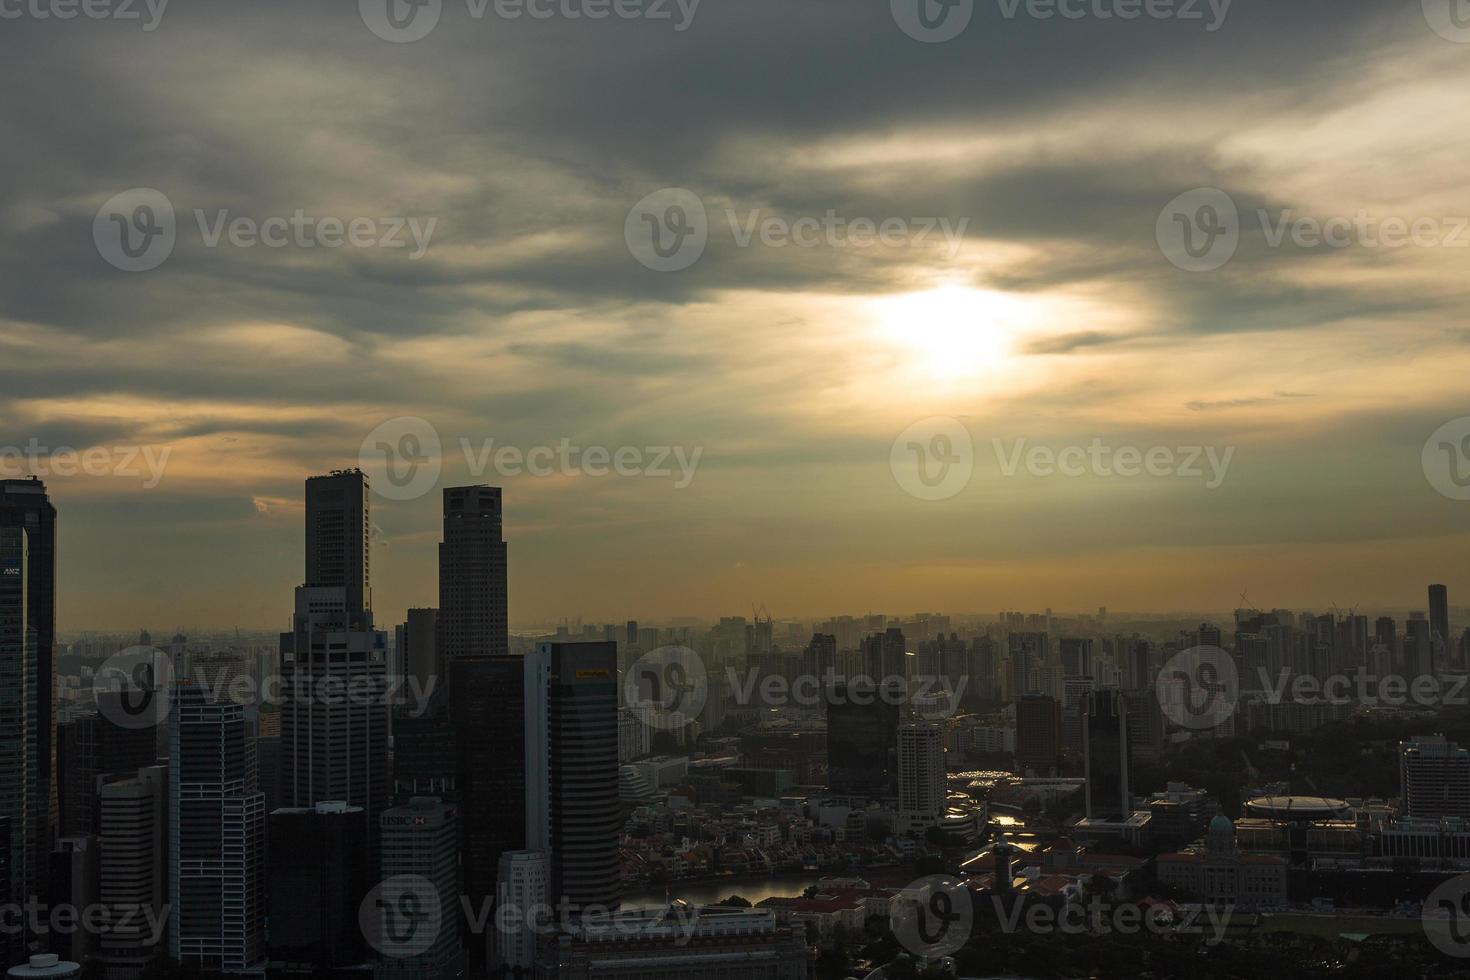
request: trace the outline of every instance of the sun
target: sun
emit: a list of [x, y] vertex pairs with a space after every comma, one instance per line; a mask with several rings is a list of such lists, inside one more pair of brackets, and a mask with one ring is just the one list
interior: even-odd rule
[[880, 339], [908, 351], [916, 371], [931, 378], [958, 379], [990, 374], [1003, 368], [1013, 356], [1017, 339], [1034, 328], [1040, 316], [1039, 304], [1030, 298], [959, 286], [946, 286], [925, 291], [882, 298], [870, 302], [870, 310]]

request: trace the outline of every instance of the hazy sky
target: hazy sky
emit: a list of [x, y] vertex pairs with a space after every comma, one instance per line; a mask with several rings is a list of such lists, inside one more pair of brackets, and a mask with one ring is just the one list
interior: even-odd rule
[[[488, 481], [506, 487], [513, 622], [747, 613], [759, 601], [777, 615], [926, 610], [1230, 608], [1243, 588], [1261, 605], [1422, 605], [1426, 582], [1448, 582], [1453, 605], [1470, 601], [1466, 502], [1435, 490], [1421, 454], [1438, 428], [1466, 415], [1470, 31], [1448, 20], [1448, 1], [1241, 0], [1193, 19], [1104, 17], [1120, 0], [1075, 3], [1079, 18], [1035, 18], [1009, 0], [974, 0], [972, 21], [952, 40], [928, 44], [904, 33], [904, 1], [730, 0], [658, 4], [670, 17], [567, 18], [559, 0], [551, 18], [505, 17], [466, 0], [429, 0], [433, 31], [407, 44], [369, 30], [374, 2], [171, 2], [157, 19], [38, 18], [49, 0], [2, 0], [0, 54], [0, 448], [9, 476], [18, 450], [98, 447], [96, 473], [48, 477], [61, 517], [61, 628], [286, 624], [302, 569], [302, 479], [358, 462], [368, 433], [399, 416], [426, 419], [439, 437], [438, 478], [424, 497], [375, 500], [374, 597], [383, 623], [437, 599], [438, 487]], [[677, 447], [698, 464], [692, 477], [647, 475], [475, 473], [462, 448]], [[1239, 244], [1228, 263], [1202, 272], [1170, 245], [1174, 199], [1197, 188], [1218, 188], [1238, 210]], [[640, 200], [667, 187], [692, 191], [708, 219], [708, 247], [683, 271], [652, 270]], [[108, 201], [137, 187], [155, 190], [175, 212], [172, 251], [151, 271], [124, 272]], [[1068, 476], [1026, 462], [1030, 448], [1086, 447], [1187, 450], [1153, 464], [1169, 475], [1107, 476], [1073, 452]], [[361, 218], [357, 244], [231, 242], [229, 222], [292, 218]], [[916, 484], [912, 443], [952, 459], [947, 484]], [[1335, 223], [1341, 248], [1318, 244], [1290, 217]], [[1202, 232], [1222, 194], [1180, 204]], [[158, 481], [122, 447], [169, 453]], [[655, 199], [654, 222], [694, 219], [667, 195]], [[1420, 241], [1389, 248], [1390, 218], [1417, 229]], [[149, 221], [136, 192], [117, 205], [122, 222]], [[886, 243], [864, 245], [860, 218], [889, 229]], [[776, 224], [801, 220], [802, 245], [785, 243]]]

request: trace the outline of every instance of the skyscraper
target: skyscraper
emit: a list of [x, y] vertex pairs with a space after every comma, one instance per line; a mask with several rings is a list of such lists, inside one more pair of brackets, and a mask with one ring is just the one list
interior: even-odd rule
[[1441, 584], [1431, 584], [1428, 589], [1429, 611], [1431, 630], [1431, 641], [1435, 646], [1435, 664], [1438, 669], [1443, 669], [1448, 666], [1447, 659], [1452, 650], [1449, 623], [1447, 588]]
[[371, 833], [388, 802], [388, 717], [386, 635], [374, 629], [368, 573], [368, 481], [363, 473], [353, 470], [307, 479], [306, 583], [296, 589], [292, 631], [282, 637], [279, 785], [278, 802], [288, 808], [309, 808], [320, 802], [339, 801], [365, 809]]
[[535, 966], [536, 948], [536, 934], [530, 925], [529, 913], [548, 905], [549, 866], [546, 853], [534, 851], [510, 851], [502, 854], [499, 863], [497, 890], [497, 907], [515, 911], [497, 922], [493, 966], [528, 971]]
[[308, 588], [342, 589], [346, 624], [354, 628], [371, 628], [370, 507], [370, 490], [367, 476], [359, 470], [342, 470], [307, 479], [305, 520], [306, 554], [304, 585]]
[[368, 955], [359, 923], [359, 909], [371, 886], [368, 869], [373, 862], [362, 860], [370, 841], [366, 810], [338, 802], [322, 802], [311, 808], [280, 808], [269, 815], [269, 953], [273, 973], [312, 975], [364, 962]]
[[502, 531], [502, 489], [488, 486], [446, 488], [443, 492], [443, 540], [440, 546], [440, 580], [439, 642], [441, 658], [447, 663], [464, 656], [502, 656], [508, 654], [508, 608], [507, 553]]
[[1071, 678], [1092, 676], [1093, 641], [1089, 639], [1075, 638], [1062, 638], [1059, 647], [1065, 677]]
[[475, 907], [494, 895], [501, 854], [526, 847], [526, 660], [521, 657], [458, 657], [450, 666], [449, 707], [455, 739], [456, 782], [461, 820], [463, 891]]
[[[30, 626], [28, 535], [22, 516], [14, 507], [0, 505], [0, 815], [9, 831], [4, 850], [8, 856], [8, 880], [5, 886], [12, 901], [22, 902], [39, 893], [48, 847], [42, 848], [46, 812], [41, 794], [38, 752], [37, 669], [37, 631]], [[23, 937], [11, 932], [0, 938], [0, 952], [13, 962], [23, 947]]]
[[438, 610], [430, 608], [412, 608], [407, 611], [406, 622], [399, 628], [398, 661], [404, 678], [416, 678], [420, 689], [427, 691], [432, 679], [438, 679], [438, 683], [442, 683], [446, 672], [441, 667], [437, 650]]
[[161, 932], [154, 924], [164, 922], [164, 907], [168, 901], [167, 858], [169, 799], [167, 766], [142, 767], [131, 776], [110, 781], [102, 788], [98, 804], [100, 833], [100, 903], [114, 914], [119, 925], [102, 935], [101, 960], [108, 976], [136, 974], [163, 953]]
[[868, 677], [877, 683], [890, 678], [907, 679], [907, 667], [906, 640], [901, 628], [891, 627], [880, 634], [874, 634], [866, 637], [863, 644], [864, 658], [864, 669]]
[[1087, 818], [1094, 820], [1121, 820], [1127, 817], [1131, 809], [1130, 780], [1131, 766], [1128, 733], [1128, 710], [1126, 697], [1116, 689], [1104, 689], [1087, 693], [1082, 702], [1083, 720], [1083, 743], [1086, 778], [1085, 798]]
[[825, 686], [828, 675], [834, 671], [837, 657], [837, 637], [831, 634], [814, 633], [805, 651], [803, 665], [803, 670], [807, 675], [817, 678]]
[[828, 784], [833, 793], [876, 799], [892, 795], [896, 776], [897, 735], [901, 714], [902, 683], [895, 678], [882, 687], [864, 676], [834, 684], [827, 708], [827, 742]]
[[448, 980], [461, 975], [462, 956], [460, 948], [460, 883], [458, 849], [459, 817], [457, 808], [434, 797], [415, 798], [406, 805], [385, 811], [380, 818], [382, 889], [378, 903], [382, 918], [376, 946], [390, 954], [384, 959], [382, 976], [398, 980]]
[[1403, 659], [1407, 670], [1411, 676], [1432, 676], [1436, 674], [1435, 645], [1430, 621], [1426, 619], [1423, 612], [1413, 612], [1405, 623]]
[[1448, 740], [1442, 735], [1416, 737], [1399, 745], [1401, 815], [1415, 818], [1470, 817], [1470, 751]]
[[30, 699], [34, 707], [36, 740], [37, 791], [41, 801], [43, 823], [33, 829], [38, 846], [47, 851], [57, 828], [58, 790], [55, 777], [56, 766], [55, 611], [56, 579], [56, 511], [50, 500], [44, 483], [35, 477], [27, 479], [0, 479], [0, 512], [10, 509], [10, 522], [26, 529], [28, 554], [28, 570], [25, 576], [28, 608], [27, 626], [35, 632], [36, 681]]
[[1017, 766], [1024, 772], [1031, 769], [1043, 775], [1056, 768], [1060, 754], [1061, 732], [1060, 706], [1056, 699], [1043, 695], [1027, 695], [1016, 699], [1017, 736], [1016, 751]]
[[243, 706], [230, 701], [211, 701], [206, 690], [197, 684], [180, 684], [174, 689], [169, 722], [169, 902], [171, 909], [169, 948], [173, 958], [184, 965], [227, 972], [257, 971], [265, 957], [265, 797], [258, 791], [254, 748]]
[[938, 724], [919, 722], [901, 725], [897, 733], [898, 795], [898, 832], [906, 834], [918, 833], [939, 825], [944, 815], [947, 789], [943, 731]]
[[525, 687], [526, 777], [526, 849], [549, 852], [552, 904], [564, 903], [574, 909], [596, 906], [616, 910], [621, 893], [619, 785], [617, 723], [619, 699], [615, 643], [542, 643], [526, 661]]

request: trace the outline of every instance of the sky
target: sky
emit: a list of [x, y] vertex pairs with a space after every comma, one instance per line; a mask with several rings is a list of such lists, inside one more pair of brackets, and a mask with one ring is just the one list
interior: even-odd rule
[[43, 472], [60, 512], [60, 629], [285, 625], [303, 572], [303, 479], [358, 464], [374, 475], [373, 595], [381, 624], [437, 599], [438, 489], [475, 482], [504, 486], [513, 623], [746, 614], [758, 603], [780, 618], [864, 612], [1234, 608], [1243, 590], [1260, 606], [1422, 607], [1429, 581], [1468, 597], [1467, 524], [1470, 213], [1470, 36], [1445, 0], [1160, 3], [1065, 2], [1066, 18], [1041, 1], [963, 0], [931, 31], [908, 0], [618, 0], [562, 0], [440, 0], [346, 3], [93, 0], [98, 16], [56, 17], [65, 0], [3, 0], [0, 17], [0, 472]]

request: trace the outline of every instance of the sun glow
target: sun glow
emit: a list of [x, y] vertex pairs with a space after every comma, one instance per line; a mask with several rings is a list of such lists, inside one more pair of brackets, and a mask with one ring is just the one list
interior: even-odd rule
[[950, 379], [967, 378], [994, 372], [1011, 360], [1017, 340], [1039, 327], [1043, 312], [1040, 300], [956, 286], [945, 287], [876, 300], [870, 305], [878, 334], [884, 340], [906, 350], [915, 362], [914, 367], [926, 376]]

